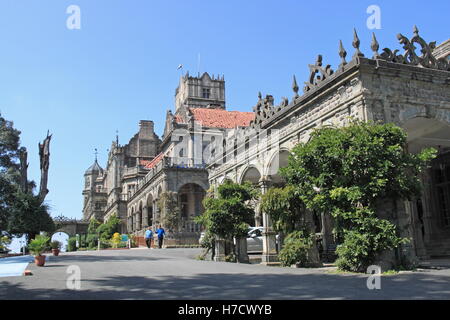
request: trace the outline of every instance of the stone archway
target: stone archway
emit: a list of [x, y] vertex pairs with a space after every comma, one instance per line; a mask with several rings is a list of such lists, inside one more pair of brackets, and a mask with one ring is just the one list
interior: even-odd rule
[[285, 181], [284, 180], [279, 173], [279, 169], [282, 168], [286, 167], [288, 164], [288, 160], [290, 153], [289, 151], [285, 149], [281, 149], [273, 155], [267, 167], [267, 172], [266, 176], [268, 176], [269, 177], [271, 182], [271, 186], [280, 186], [280, 187], [285, 185]]
[[54, 233], [51, 238], [51, 241], [59, 241], [62, 245], [61, 250], [62, 252], [66, 252], [67, 250], [68, 240], [70, 236], [66, 232], [58, 231]]
[[410, 118], [401, 124], [402, 128], [407, 132], [408, 151], [412, 153], [417, 153], [425, 148], [432, 147], [439, 151], [437, 158], [432, 161], [431, 167], [424, 172], [421, 177], [423, 188], [421, 196], [406, 203], [406, 212], [411, 218], [411, 233], [413, 237], [416, 254], [420, 257], [426, 258], [433, 257], [446, 256], [450, 255], [450, 123], [433, 118], [419, 116]]
[[260, 181], [262, 176], [259, 170], [254, 166], [249, 166], [251, 167], [246, 168], [241, 177], [239, 181], [239, 183], [242, 183], [247, 181], [255, 185], [258, 185]]
[[206, 192], [203, 187], [197, 184], [193, 183], [189, 183], [181, 186], [178, 191], [178, 204], [180, 209], [181, 221], [181, 226], [182, 230], [190, 232], [196, 232], [200, 231], [200, 226], [193, 221], [194, 217], [201, 215], [204, 211], [203, 202]]

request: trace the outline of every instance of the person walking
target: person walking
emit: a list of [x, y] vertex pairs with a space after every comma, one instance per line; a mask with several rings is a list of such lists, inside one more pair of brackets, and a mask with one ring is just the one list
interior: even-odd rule
[[156, 231], [156, 232], [158, 236], [158, 243], [160, 250], [162, 247], [165, 234], [165, 231], [160, 225], [157, 230]]
[[148, 248], [151, 249], [153, 234], [152, 229], [151, 231], [151, 227], [148, 227], [148, 228], [145, 233], [145, 241]]

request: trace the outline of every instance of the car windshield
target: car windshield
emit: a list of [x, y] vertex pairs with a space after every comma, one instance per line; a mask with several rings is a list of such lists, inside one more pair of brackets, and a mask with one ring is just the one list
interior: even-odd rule
[[262, 236], [262, 232], [261, 229], [257, 228], [258, 229], [253, 229], [248, 232], [248, 236], [252, 237], [250, 236], [254, 235], [258, 237], [261, 237]]

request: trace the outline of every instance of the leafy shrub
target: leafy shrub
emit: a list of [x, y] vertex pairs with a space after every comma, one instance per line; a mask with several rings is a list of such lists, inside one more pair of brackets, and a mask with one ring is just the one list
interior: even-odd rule
[[67, 250], [68, 252], [77, 251], [76, 240], [77, 242], [76, 237], [70, 237], [68, 240]]
[[29, 244], [29, 249], [32, 254], [36, 256], [39, 256], [44, 252], [48, 245], [48, 243], [50, 240], [50, 238], [45, 236], [39, 235], [37, 235], [35, 239], [32, 240]]
[[53, 249], [61, 249], [62, 245], [62, 243], [56, 240], [55, 240], [50, 243], [50, 247]]
[[408, 240], [400, 238], [396, 234], [396, 226], [386, 220], [370, 217], [359, 219], [356, 229], [344, 231], [344, 243], [337, 247], [336, 252], [339, 257], [336, 262], [339, 269], [347, 271], [360, 272], [365, 272], [368, 266], [372, 265], [375, 261], [377, 255], [385, 250], [392, 249], [397, 247], [402, 243], [404, 243]]
[[[421, 185], [420, 174], [436, 156], [437, 150], [430, 148], [415, 154], [407, 152], [407, 133], [393, 123], [381, 124], [370, 122], [352, 121], [347, 127], [337, 127], [327, 126], [314, 130], [309, 141], [298, 145], [292, 150], [288, 166], [280, 169], [280, 173], [288, 184], [296, 187], [297, 193], [308, 209], [326, 213], [334, 217], [336, 241], [343, 244], [337, 248], [339, 269], [353, 271], [365, 271], [365, 267], [371, 264], [382, 251], [396, 248], [405, 240], [397, 237], [395, 226], [387, 221], [377, 218], [376, 214], [378, 202], [386, 200], [394, 201], [410, 199], [420, 194]], [[278, 201], [271, 201], [276, 205]], [[271, 199], [277, 200], [276, 196]]]
[[116, 215], [112, 215], [106, 223], [100, 225], [96, 230], [99, 235], [101, 240], [110, 240], [114, 233], [118, 232], [121, 221]]
[[280, 252], [279, 259], [283, 266], [290, 266], [294, 264], [298, 264], [301, 266], [307, 266], [308, 258], [308, 250], [312, 247], [313, 243], [312, 237], [306, 234], [306, 232], [300, 231], [295, 231], [287, 235], [285, 239], [283, 248]]
[[9, 237], [5, 236], [0, 236], [0, 252], [3, 251], [10, 251], [7, 248], [7, 244], [8, 246], [11, 242], [11, 239]]
[[88, 234], [86, 237], [86, 246], [89, 248], [96, 248], [98, 245], [98, 236], [95, 234]]
[[111, 241], [109, 240], [100, 240], [100, 248], [103, 249], [111, 248], [112, 246]]

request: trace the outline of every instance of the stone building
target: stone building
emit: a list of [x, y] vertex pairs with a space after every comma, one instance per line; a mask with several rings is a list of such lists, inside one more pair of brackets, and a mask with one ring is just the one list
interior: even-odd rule
[[[102, 169], [96, 159], [94, 163], [85, 173], [85, 189], [83, 193], [84, 198], [83, 219], [88, 220], [94, 217], [99, 220], [106, 220], [114, 214], [125, 221], [127, 209], [127, 197], [134, 191], [139, 179], [144, 177], [147, 172], [139, 163], [153, 160], [157, 154], [161, 143], [160, 139], [154, 132], [154, 125], [152, 121], [141, 121], [139, 131], [134, 137], [130, 139], [129, 143], [123, 146], [119, 144], [118, 137], [112, 144], [108, 155], [108, 159], [106, 169]], [[124, 224], [121, 231], [126, 232], [126, 227]]]
[[[410, 152], [417, 152], [426, 147], [435, 147], [440, 154], [422, 178], [424, 188], [422, 196], [411, 201], [383, 204], [379, 209], [378, 215], [396, 223], [402, 236], [413, 240], [407, 245], [403, 245], [398, 255], [412, 259], [450, 255], [450, 81], [449, 40], [434, 50], [435, 44], [425, 42], [419, 35], [419, 30], [415, 27], [412, 39], [399, 35], [397, 36], [405, 51], [402, 55], [387, 48], [379, 54], [379, 46], [374, 33], [371, 44], [372, 56], [367, 58], [360, 50], [360, 41], [355, 31], [353, 45], [354, 53], [350, 61], [346, 60], [347, 54], [341, 41], [338, 51], [341, 61], [336, 70], [323, 63], [323, 57], [319, 55], [315, 64], [309, 65], [310, 75], [304, 85], [303, 94], [299, 95], [299, 86], [294, 75], [292, 87], [293, 93], [292, 99], [284, 98], [279, 105], [274, 105], [273, 96], [260, 94], [254, 109], [255, 119], [249, 127], [235, 130], [227, 135], [226, 157], [218, 156], [208, 167], [210, 185], [217, 186], [227, 179], [237, 182], [249, 181], [260, 186], [263, 193], [272, 186], [282, 183], [277, 169], [286, 165], [289, 152], [298, 142], [307, 142], [312, 129], [327, 125], [344, 126], [351, 118], [366, 121], [394, 122], [408, 133], [408, 147]], [[277, 260], [275, 237], [269, 216], [262, 212], [264, 229], [263, 236], [263, 263], [270, 263]], [[316, 228], [322, 238], [324, 250], [335, 245], [332, 235], [332, 222], [324, 213], [316, 217]], [[383, 259], [396, 259], [393, 254]], [[416, 52], [415, 46], [420, 46], [422, 50]], [[219, 254], [218, 260], [225, 258]]]
[[[182, 212], [178, 230], [172, 233], [174, 240], [187, 243], [198, 240], [199, 226], [193, 222], [193, 217], [203, 212], [201, 201], [208, 189], [229, 180], [240, 183], [249, 181], [260, 187], [264, 194], [270, 187], [284, 184], [277, 170], [286, 165], [290, 150], [300, 142], [307, 142], [313, 128], [329, 125], [344, 126], [351, 118], [366, 121], [394, 122], [408, 133], [408, 148], [410, 152], [417, 152], [425, 147], [435, 147], [440, 154], [423, 176], [423, 194], [415, 200], [384, 204], [379, 210], [379, 216], [393, 221], [399, 228], [401, 235], [413, 240], [396, 253], [396, 257], [406, 257], [413, 260], [450, 254], [450, 39], [436, 47], [435, 43], [426, 43], [415, 27], [412, 38], [397, 35], [404, 52], [387, 48], [379, 52], [379, 45], [374, 33], [371, 44], [372, 53], [366, 57], [360, 50], [360, 40], [355, 30], [352, 44], [354, 51], [351, 59], [347, 59], [347, 53], [341, 41], [338, 48], [340, 63], [335, 70], [325, 64], [321, 55], [309, 66], [310, 74], [301, 93], [295, 75], [292, 82], [293, 96], [276, 105], [273, 96], [260, 94], [252, 112], [227, 111], [225, 104], [225, 82], [223, 77], [214, 78], [205, 73], [194, 78], [187, 74], [181, 78], [175, 96], [175, 112], [167, 111], [164, 133], [160, 141], [155, 138], [155, 149], [148, 149], [146, 154], [133, 153], [133, 160], [114, 160], [113, 152], [126, 152], [113, 144], [106, 170], [102, 170], [97, 162], [86, 172], [85, 217], [102, 215], [106, 218], [113, 212], [119, 212], [127, 231], [141, 236], [145, 227], [165, 223], [158, 202], [164, 192], [172, 191]], [[268, 264], [277, 261], [275, 236], [269, 215], [256, 209], [255, 225], [264, 226], [262, 262]], [[315, 223], [324, 251], [336, 245], [332, 236], [333, 220], [322, 212], [315, 215]], [[105, 202], [105, 210], [94, 210], [97, 201], [100, 209]], [[217, 260], [223, 259], [222, 250], [218, 250]], [[393, 254], [385, 259], [395, 259]]]
[[117, 214], [123, 221], [122, 231], [132, 233], [141, 237], [149, 226], [154, 228], [158, 225], [165, 225], [163, 209], [159, 207], [159, 201], [164, 194], [170, 192], [176, 199], [180, 212], [180, 220], [176, 230], [169, 230], [168, 239], [177, 243], [197, 243], [200, 235], [200, 226], [193, 221], [194, 217], [200, 215], [203, 211], [202, 201], [209, 187], [208, 174], [206, 166], [219, 150], [215, 146], [215, 141], [221, 140], [225, 130], [248, 126], [255, 115], [251, 112], [226, 111], [225, 103], [225, 77], [212, 77], [207, 73], [194, 77], [187, 74], [180, 78], [180, 83], [175, 94], [175, 114], [171, 110], [167, 111], [163, 136], [160, 140], [153, 131], [153, 123], [149, 121], [142, 121], [139, 133], [125, 146], [120, 146], [117, 141], [112, 144], [106, 169], [102, 170], [96, 161], [86, 173], [86, 178], [95, 179], [91, 168], [96, 168], [97, 189], [84, 192], [86, 201], [90, 204], [95, 191], [101, 191], [102, 206], [95, 213], [90, 206], [85, 206], [84, 217], [88, 219], [93, 216], [107, 220], [113, 214]]

